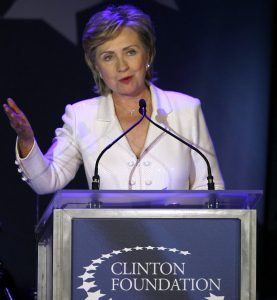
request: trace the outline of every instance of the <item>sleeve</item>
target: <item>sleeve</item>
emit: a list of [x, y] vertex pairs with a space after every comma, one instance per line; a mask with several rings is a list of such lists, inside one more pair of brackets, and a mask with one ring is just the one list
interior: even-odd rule
[[[224, 189], [224, 182], [220, 170], [212, 141], [209, 133], [206, 124], [202, 110], [200, 101], [198, 101], [195, 108], [195, 117], [193, 120], [194, 123], [192, 127], [193, 133], [193, 145], [203, 153], [206, 157], [210, 164], [213, 178], [214, 178], [215, 189], [218, 190]], [[190, 189], [195, 190], [207, 190], [207, 165], [205, 161], [201, 155], [195, 151], [192, 150], [192, 166], [190, 174]]]
[[53, 193], [60, 189], [64, 188], [75, 176], [78, 169], [82, 161], [81, 155], [76, 137], [76, 116], [72, 105], [67, 105], [66, 108], [65, 113], [62, 118], [64, 123], [63, 127], [56, 129], [55, 133], [56, 135], [51, 146], [45, 155], [43, 155], [36, 141], [35, 142], [28, 156], [22, 159], [19, 155], [17, 141], [16, 144], [16, 163], [18, 166], [18, 170], [22, 175], [22, 179], [27, 182], [36, 193], [41, 194]]

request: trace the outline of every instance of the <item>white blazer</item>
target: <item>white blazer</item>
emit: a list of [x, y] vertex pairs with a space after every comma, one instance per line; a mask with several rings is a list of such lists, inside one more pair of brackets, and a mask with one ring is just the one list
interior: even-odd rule
[[[83, 162], [89, 187], [90, 189], [96, 160], [100, 152], [117, 137], [123, 132], [115, 113], [112, 97], [108, 95], [107, 97], [102, 96], [78, 102], [72, 105], [67, 105], [63, 117], [64, 124], [62, 128], [56, 129], [56, 136], [51, 147], [45, 155], [42, 154], [36, 142], [28, 156], [24, 160], [20, 158], [16, 146], [16, 161], [22, 174], [22, 178], [39, 194], [51, 193], [63, 188], [73, 179], [79, 167]], [[151, 124], [150, 124], [144, 148], [140, 158], [137, 158], [131, 149], [125, 136], [103, 155], [99, 163], [100, 189], [108, 190], [112, 189], [117, 190], [181, 190], [194, 189], [203, 190], [207, 189], [207, 165], [200, 155], [188, 147]], [[150, 84], [153, 108], [152, 119], [198, 148], [206, 155], [210, 163], [214, 179], [216, 189], [224, 189], [224, 183], [218, 165], [213, 145], [206, 126], [199, 100], [183, 94], [175, 92], [164, 91]]]

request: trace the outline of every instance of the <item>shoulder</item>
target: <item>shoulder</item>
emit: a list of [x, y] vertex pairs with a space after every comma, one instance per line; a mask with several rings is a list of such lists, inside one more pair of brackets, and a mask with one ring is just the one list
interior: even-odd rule
[[173, 110], [186, 109], [192, 109], [194, 110], [200, 107], [201, 103], [199, 99], [191, 96], [184, 93], [173, 91], [163, 90], [153, 85], [152, 84], [151, 88], [153, 92], [156, 96], [158, 101], [162, 106], [166, 103], [168, 103]]
[[66, 123], [73, 123], [77, 124], [81, 121], [85, 123], [90, 122], [95, 119], [97, 118], [97, 114], [98, 108], [99, 103], [103, 97], [95, 97], [90, 99], [80, 100], [75, 102], [71, 104], [67, 104], [65, 108], [65, 111], [62, 117], [63, 122]]
[[164, 91], [164, 92], [173, 105], [181, 106], [185, 106], [192, 107], [198, 106], [201, 104], [199, 99], [186, 94], [174, 91]]
[[100, 103], [105, 102], [108, 98], [103, 96], [99, 96], [97, 97], [91, 98], [77, 101], [71, 104], [66, 105], [65, 110], [65, 114], [69, 115], [73, 114], [74, 115], [78, 118], [79, 116], [83, 118], [87, 116], [91, 118], [97, 115], [98, 110]]
[[94, 109], [96, 109], [100, 101], [103, 101], [103, 97], [104, 99], [105, 97], [100, 96], [98, 97], [97, 97], [81, 100], [75, 102], [71, 104], [66, 105], [70, 107], [71, 107], [76, 111], [85, 111], [89, 109], [89, 110]]

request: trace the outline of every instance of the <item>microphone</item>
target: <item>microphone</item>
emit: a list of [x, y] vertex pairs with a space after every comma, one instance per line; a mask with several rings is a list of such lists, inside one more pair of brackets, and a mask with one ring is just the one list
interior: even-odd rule
[[144, 99], [140, 99], [139, 102], [139, 107], [140, 105], [139, 109], [139, 113], [145, 116], [146, 114], [146, 101]]
[[[207, 178], [208, 184], [207, 182], [208, 190], [213, 190], [215, 189], [210, 164], [206, 156], [197, 148], [179, 137], [168, 130], [164, 128], [158, 124], [153, 121], [146, 113], [146, 103], [144, 99], [141, 99], [140, 102], [144, 106], [143, 110], [144, 116], [147, 120], [155, 126], [157, 127], [168, 134], [182, 143], [186, 145], [195, 151], [203, 158], [206, 163], [207, 167], [207, 171], [208, 175]], [[139, 112], [142, 114], [141, 109], [142, 109], [140, 106]]]
[[104, 153], [109, 149], [116, 143], [124, 136], [136, 127], [144, 118], [146, 114], [146, 103], [144, 99], [141, 99], [139, 102], [139, 111], [142, 116], [142, 117], [131, 126], [118, 137], [111, 143], [103, 149], [99, 155], [98, 156], [96, 161], [95, 166], [94, 174], [92, 178], [92, 190], [99, 190], [100, 186], [100, 177], [98, 173], [98, 168], [99, 162]]

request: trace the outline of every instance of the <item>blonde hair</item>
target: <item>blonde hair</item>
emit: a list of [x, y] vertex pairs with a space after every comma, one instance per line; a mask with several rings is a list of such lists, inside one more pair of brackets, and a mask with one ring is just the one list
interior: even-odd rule
[[116, 6], [112, 5], [107, 7], [106, 9], [93, 15], [88, 22], [85, 27], [82, 40], [85, 54], [85, 60], [91, 71], [95, 82], [95, 92], [101, 95], [107, 95], [111, 91], [106, 85], [96, 68], [95, 62], [96, 56], [96, 48], [111, 39], [118, 35], [123, 27], [128, 27], [134, 30], [138, 35], [145, 48], [149, 55], [149, 66], [146, 71], [145, 79], [150, 82], [152, 78], [152, 64], [156, 53], [155, 44], [156, 39], [153, 26], [149, 16], [137, 8], [131, 5], [126, 5]]

